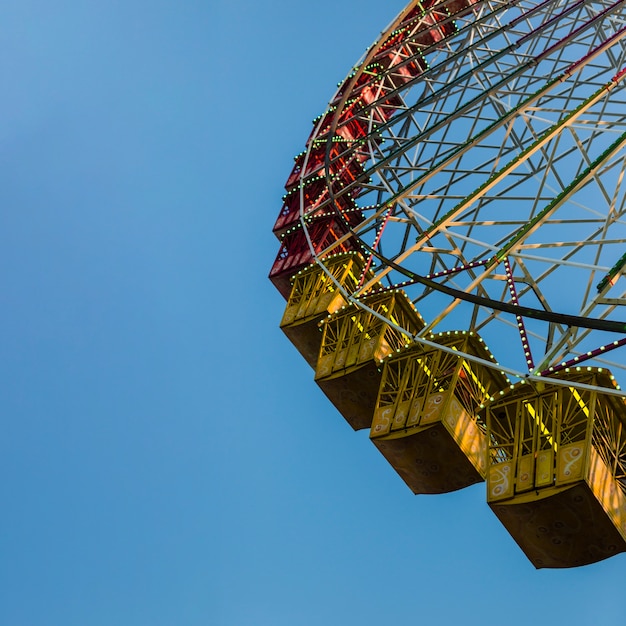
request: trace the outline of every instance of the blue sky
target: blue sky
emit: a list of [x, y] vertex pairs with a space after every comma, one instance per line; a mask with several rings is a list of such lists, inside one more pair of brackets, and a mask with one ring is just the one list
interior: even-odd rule
[[266, 278], [278, 246], [271, 231], [292, 161], [336, 86], [372, 40], [402, 7], [402, 3], [323, 1], [316, 3], [118, 2], [7, 0], [0, 9], [0, 79], [2, 86], [0, 137], [0, 298], [2, 302], [0, 377], [0, 623], [9, 626], [312, 625], [506, 622], [510, 626], [536, 621], [575, 625], [623, 622], [622, 584], [625, 555], [573, 571], [535, 571], [485, 504], [483, 484], [446, 496], [413, 496], [362, 432], [354, 433], [313, 383], [312, 372], [278, 328], [284, 302]]

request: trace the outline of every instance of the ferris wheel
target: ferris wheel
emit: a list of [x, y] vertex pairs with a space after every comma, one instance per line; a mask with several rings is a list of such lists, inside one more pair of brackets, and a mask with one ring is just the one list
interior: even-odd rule
[[[372, 440], [415, 493], [439, 493], [486, 480], [489, 504], [536, 567], [564, 567], [592, 562], [626, 549], [626, 406], [620, 384], [626, 376], [626, 2], [578, 0], [511, 1], [431, 0], [410, 3], [379, 37], [342, 83], [314, 127], [287, 181], [283, 207], [274, 229], [282, 244], [269, 276], [288, 301], [282, 328], [316, 371], [315, 380], [354, 429], [370, 427]], [[582, 524], [600, 527], [603, 514], [609, 521], [600, 538], [583, 533], [576, 538], [566, 529]], [[436, 426], [450, 435], [455, 455], [434, 436]], [[610, 493], [598, 496], [600, 475]], [[575, 499], [594, 512], [582, 514]], [[576, 521], [562, 521], [563, 509]]]

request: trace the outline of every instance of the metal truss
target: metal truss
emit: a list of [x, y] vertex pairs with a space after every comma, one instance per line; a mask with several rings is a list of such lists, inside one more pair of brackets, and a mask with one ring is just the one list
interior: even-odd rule
[[[334, 212], [346, 226], [345, 235], [322, 250], [310, 248], [319, 264], [343, 242], [355, 235], [369, 259], [368, 273], [346, 297], [355, 304], [372, 286], [403, 287], [427, 323], [416, 341], [434, 331], [469, 330], [480, 332], [505, 370], [514, 377], [541, 376], [581, 363], [614, 370], [618, 381], [626, 376], [626, 331], [626, 205], [626, 2], [605, 0], [488, 1], [473, 3], [450, 0], [431, 5], [412, 2], [379, 38], [339, 88], [309, 140], [299, 185], [306, 190], [307, 164], [321, 147], [324, 151], [325, 194], [314, 204], [301, 201], [300, 222], [305, 232], [319, 211]], [[345, 207], [348, 196], [362, 214], [360, 221], [347, 221]]]

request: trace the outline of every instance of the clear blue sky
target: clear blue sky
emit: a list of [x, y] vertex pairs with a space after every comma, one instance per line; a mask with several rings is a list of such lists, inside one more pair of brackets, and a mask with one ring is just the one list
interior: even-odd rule
[[270, 626], [426, 624], [543, 623], [577, 625], [623, 623], [624, 555], [579, 570], [535, 571], [484, 503], [484, 485], [445, 496], [413, 496], [362, 432], [354, 434], [313, 383], [312, 372], [278, 329], [284, 302], [266, 278], [278, 246], [271, 232], [292, 160], [335, 87], [372, 40], [403, 6], [402, 2], [322, 0], [316, 3], [134, 0], [105, 2], [6, 0], [0, 8], [0, 298], [3, 306], [0, 333], [0, 624], [8, 626]]

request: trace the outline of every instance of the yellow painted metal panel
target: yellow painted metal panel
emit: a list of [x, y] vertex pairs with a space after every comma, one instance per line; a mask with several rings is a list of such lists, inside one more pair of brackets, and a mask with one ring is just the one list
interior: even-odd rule
[[394, 409], [393, 405], [387, 405], [387, 406], [375, 408], [371, 431], [371, 438], [382, 436], [390, 432]]
[[552, 485], [554, 481], [554, 453], [552, 449], [539, 451], [537, 454], [536, 467], [535, 487], [540, 487]]
[[490, 466], [487, 475], [487, 494], [488, 502], [491, 502], [512, 497], [514, 490], [514, 465], [513, 461], [509, 461]]
[[291, 305], [293, 306], [288, 305], [285, 310], [283, 317], [280, 323], [281, 327], [289, 324], [293, 322], [296, 318], [299, 305]]
[[[373, 337], [375, 338], [367, 339], [361, 343], [360, 348], [358, 344], [354, 346], [356, 354], [358, 354], [358, 360], [362, 362], [367, 360], [373, 358], [375, 351], [378, 337]], [[352, 351], [351, 354], [352, 357]]]
[[442, 417], [442, 421], [459, 445], [462, 437], [462, 431], [466, 420], [461, 419], [465, 415], [465, 411], [457, 400], [453, 397], [446, 408], [445, 412]]
[[535, 458], [534, 454], [521, 455], [518, 462], [516, 484], [516, 492], [521, 492], [529, 490], [534, 487], [534, 480]]
[[579, 481], [583, 478], [585, 451], [585, 441], [560, 446], [557, 453], [556, 474], [556, 485]]
[[334, 361], [332, 365], [332, 371], [336, 371], [342, 369], [346, 366], [348, 358], [348, 350], [344, 349], [336, 352], [334, 356]]
[[297, 307], [297, 312], [296, 317], [299, 319], [305, 318], [307, 315], [309, 309], [315, 309], [317, 302], [317, 298], [313, 298], [310, 303], [306, 298], [302, 298], [302, 299]]
[[319, 313], [326, 312], [330, 314], [335, 312], [341, 308], [346, 302], [341, 293], [330, 293], [321, 298], [320, 299], [320, 303], [318, 309], [314, 312]]
[[416, 426], [419, 422], [422, 410], [423, 402], [423, 398], [414, 398], [411, 403], [406, 422], [406, 427]]
[[405, 428], [408, 414], [410, 406], [410, 401], [398, 402], [395, 412], [392, 425], [392, 430], [399, 430]]
[[624, 539], [626, 539], [626, 496], [619, 486], [616, 479], [609, 470], [596, 451], [592, 449], [590, 455], [590, 464], [588, 478], [588, 482], [594, 494], [613, 523]]
[[335, 354], [331, 353], [326, 355], [320, 356], [316, 369], [316, 378], [320, 378], [328, 376], [332, 373]]
[[457, 399], [453, 397], [449, 403], [443, 421], [448, 430], [451, 434], [462, 451], [483, 478], [486, 472], [486, 439], [470, 415], [465, 410]]
[[420, 423], [423, 424], [433, 423], [440, 420], [442, 410], [445, 403], [446, 393], [440, 392], [431, 395], [427, 398], [422, 411]]
[[309, 303], [306, 309], [306, 315], [314, 315], [320, 313], [324, 311], [328, 305], [337, 294], [336, 292], [323, 292], [318, 295], [311, 298]]
[[454, 434], [455, 433], [457, 424], [462, 415], [467, 413], [466, 412], [456, 398], [452, 397], [449, 403], [447, 408], [445, 417], [445, 421], [450, 428], [450, 432]]
[[366, 360], [366, 358], [361, 358], [360, 355], [361, 346], [357, 343], [351, 343], [345, 353], [346, 353], [344, 362], [345, 366], [350, 366], [355, 364]]
[[382, 339], [379, 344], [376, 348], [374, 355], [375, 358], [380, 360], [384, 358], [392, 351], [390, 346], [388, 342], [383, 338]]

